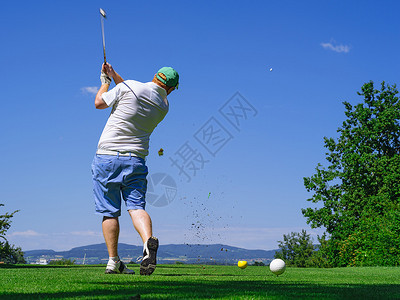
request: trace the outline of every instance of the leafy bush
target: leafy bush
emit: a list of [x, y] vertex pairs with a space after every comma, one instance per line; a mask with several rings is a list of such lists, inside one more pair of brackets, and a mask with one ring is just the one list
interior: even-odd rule
[[279, 241], [279, 245], [280, 251], [276, 252], [274, 257], [279, 258], [285, 261], [288, 266], [303, 267], [307, 267], [314, 266], [313, 256], [315, 248], [312, 242], [312, 239], [308, 233], [303, 229], [301, 233], [293, 232], [289, 234], [283, 236], [283, 241]]
[[63, 265], [61, 266], [73, 265], [75, 264], [75, 260], [67, 259], [63, 259], [65, 258], [58, 260], [52, 260], [47, 264], [50, 265], [60, 266]]
[[25, 264], [26, 262], [24, 258], [24, 254], [20, 248], [13, 245], [10, 245], [7, 240], [6, 242], [0, 242], [0, 261], [7, 264]]

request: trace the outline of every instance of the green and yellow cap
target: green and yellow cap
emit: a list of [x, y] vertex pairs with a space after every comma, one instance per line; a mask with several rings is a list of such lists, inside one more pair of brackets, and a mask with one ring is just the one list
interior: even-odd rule
[[171, 67], [162, 67], [157, 73], [156, 75], [157, 79], [169, 87], [174, 87], [177, 89], [178, 89], [179, 83], [179, 75], [176, 70]]

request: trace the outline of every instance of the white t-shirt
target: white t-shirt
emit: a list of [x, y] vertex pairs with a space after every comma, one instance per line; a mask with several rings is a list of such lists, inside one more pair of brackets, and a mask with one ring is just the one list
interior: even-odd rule
[[112, 106], [112, 110], [101, 136], [98, 145], [98, 149], [109, 150], [124, 152], [130, 152], [134, 155], [139, 157], [144, 158], [148, 155], [149, 142], [150, 136], [154, 129], [163, 119], [167, 113], [169, 108], [166, 91], [153, 82], [142, 83], [134, 80], [128, 80], [124, 82], [132, 89], [134, 93], [123, 83], [120, 83], [107, 92], [102, 94], [102, 98], [108, 106]]

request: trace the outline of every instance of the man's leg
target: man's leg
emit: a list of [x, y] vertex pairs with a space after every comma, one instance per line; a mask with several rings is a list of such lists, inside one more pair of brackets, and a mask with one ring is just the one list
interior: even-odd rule
[[145, 210], [141, 209], [133, 209], [128, 211], [131, 217], [134, 226], [137, 231], [142, 239], [143, 243], [145, 243], [152, 235], [152, 224], [151, 219], [149, 215]]
[[[109, 255], [109, 259], [107, 264], [105, 274], [134, 274], [134, 271], [127, 269], [125, 265], [120, 259], [118, 255], [118, 242], [120, 229], [118, 216], [120, 215], [121, 203], [121, 199], [120, 180], [122, 180], [121, 170], [119, 166], [119, 161], [118, 156], [102, 155], [97, 155], [96, 153], [92, 165], [93, 187], [95, 197], [96, 213], [103, 215], [102, 226], [103, 234]], [[113, 177], [113, 182], [108, 179]]]
[[118, 217], [103, 217], [102, 226], [104, 238], [106, 243], [109, 255], [109, 257], [117, 257], [118, 255], [118, 247], [119, 229], [120, 231]]
[[151, 218], [145, 210], [141, 209], [133, 209], [129, 211], [133, 224], [135, 228], [141, 237], [144, 244], [143, 257], [141, 264], [140, 271], [140, 275], [151, 275], [154, 271], [156, 267], [156, 256], [159, 244], [158, 239], [152, 236], [152, 225]]
[[134, 274], [134, 271], [127, 268], [123, 262], [119, 260], [118, 251], [118, 246], [119, 230], [120, 230], [118, 217], [103, 217], [102, 228], [104, 237], [109, 255], [109, 260], [106, 269], [106, 274], [116, 274], [120, 273], [129, 274]]

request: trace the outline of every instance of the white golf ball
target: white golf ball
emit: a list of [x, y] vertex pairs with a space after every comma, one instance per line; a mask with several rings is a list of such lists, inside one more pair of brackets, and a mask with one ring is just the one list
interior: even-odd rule
[[286, 266], [284, 261], [281, 259], [274, 259], [270, 264], [270, 266], [269, 266], [272, 273], [274, 273], [276, 275], [280, 275], [284, 273], [285, 271]]
[[271, 68], [269, 69], [270, 73], [273, 69]]

